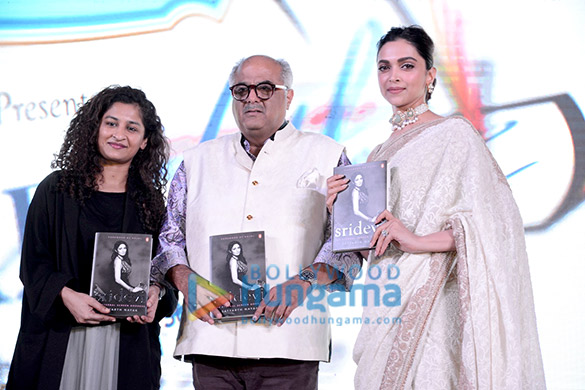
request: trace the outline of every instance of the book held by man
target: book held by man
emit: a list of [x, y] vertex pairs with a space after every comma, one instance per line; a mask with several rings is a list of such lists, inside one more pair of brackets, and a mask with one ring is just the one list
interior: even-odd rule
[[376, 229], [375, 219], [387, 206], [387, 195], [389, 179], [389, 174], [386, 161], [375, 161], [361, 164], [334, 167], [334, 174], [342, 174], [350, 180], [346, 189], [337, 194], [337, 198], [333, 204], [332, 223], [332, 244], [334, 252], [346, 252], [372, 249], [369, 244]]
[[125, 317], [137, 315], [146, 315], [152, 248], [152, 236], [148, 234], [126, 233], [113, 233], [97, 232], [95, 238], [90, 295], [110, 309], [109, 315], [117, 317]]
[[229, 307], [222, 306], [217, 309], [223, 314], [220, 321], [232, 321], [252, 317], [261, 301], [265, 293], [266, 272], [264, 231], [254, 231], [210, 236], [211, 282], [228, 292], [232, 297]]

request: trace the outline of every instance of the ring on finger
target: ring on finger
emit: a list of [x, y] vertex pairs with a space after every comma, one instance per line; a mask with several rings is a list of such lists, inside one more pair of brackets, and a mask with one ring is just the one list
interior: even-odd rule
[[387, 230], [382, 230], [381, 234], [383, 237], [387, 237], [388, 235], [389, 234]]

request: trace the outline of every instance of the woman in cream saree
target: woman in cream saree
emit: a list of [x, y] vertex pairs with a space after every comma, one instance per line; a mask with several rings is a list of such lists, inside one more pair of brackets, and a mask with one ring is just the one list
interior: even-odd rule
[[[368, 267], [379, 267], [382, 272], [369, 272], [365, 285], [376, 284], [382, 292], [389, 283], [400, 286], [401, 302], [395, 306], [364, 304], [362, 325], [354, 350], [356, 365], [355, 388], [362, 390], [383, 389], [545, 389], [522, 220], [507, 182], [480, 135], [467, 120], [461, 117], [443, 118], [429, 111], [426, 103], [434, 87], [436, 71], [432, 66], [432, 42], [420, 27], [391, 29], [378, 44], [378, 75], [382, 94], [392, 104], [395, 115], [392, 121], [395, 131], [386, 142], [376, 147], [369, 156], [368, 161], [387, 160], [390, 171], [388, 207], [376, 220], [380, 224], [371, 242], [377, 247], [368, 254]], [[347, 187], [347, 180], [330, 177], [328, 205], [337, 192]], [[398, 267], [398, 278], [388, 278], [388, 267]], [[370, 275], [382, 276], [373, 280]]]
[[[387, 141], [372, 152], [370, 161], [387, 160], [391, 173], [389, 211], [418, 237], [451, 228], [457, 251], [428, 253], [406, 253], [391, 246], [381, 257], [370, 255], [369, 266], [376, 265], [385, 271], [392, 263], [399, 268], [397, 280], [366, 280], [382, 287], [388, 283], [397, 283], [401, 289], [401, 305], [392, 307], [365, 305], [363, 323], [354, 351], [354, 358], [358, 365], [355, 382], [357, 389], [521, 389], [544, 388], [544, 382], [521, 218], [505, 178], [493, 159], [481, 137], [465, 119], [454, 117], [432, 121], [410, 129], [400, 137]], [[380, 318], [400, 318], [402, 322], [377, 324]]]

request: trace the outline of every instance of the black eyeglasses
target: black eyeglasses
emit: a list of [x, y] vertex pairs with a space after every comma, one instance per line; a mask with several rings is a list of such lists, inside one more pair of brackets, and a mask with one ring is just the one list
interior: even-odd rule
[[270, 82], [262, 82], [256, 85], [252, 84], [251, 85], [247, 85], [243, 83], [235, 84], [229, 88], [231, 92], [234, 99], [238, 101], [242, 101], [248, 98], [251, 89], [255, 89], [254, 90], [257, 96], [261, 100], [268, 100], [273, 96], [275, 89], [289, 90], [287, 86], [281, 85], [276, 85]]

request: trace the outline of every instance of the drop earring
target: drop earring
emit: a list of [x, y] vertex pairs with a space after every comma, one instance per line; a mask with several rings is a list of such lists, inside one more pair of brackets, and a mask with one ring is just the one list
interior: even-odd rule
[[429, 85], [427, 89], [428, 93], [431, 94], [434, 92], [435, 87], [433, 83], [429, 84]]

